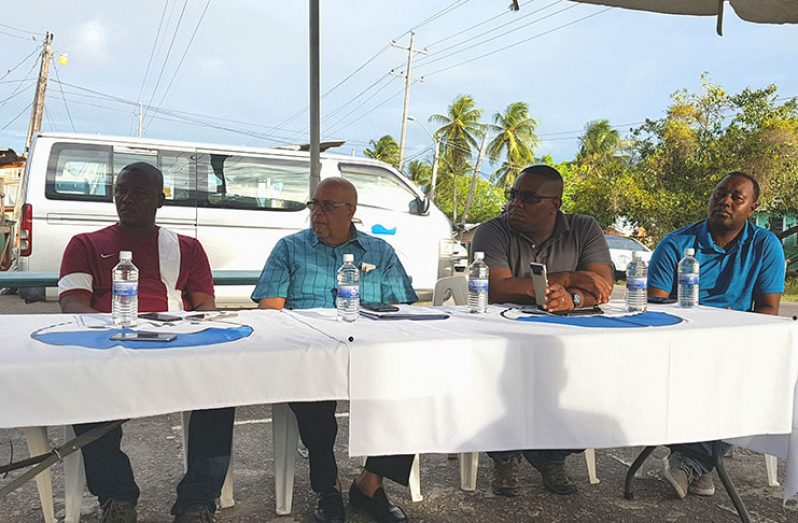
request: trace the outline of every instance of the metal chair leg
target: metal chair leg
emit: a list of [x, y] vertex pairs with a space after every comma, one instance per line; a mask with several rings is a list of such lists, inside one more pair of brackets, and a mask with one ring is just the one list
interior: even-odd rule
[[625, 479], [624, 490], [624, 495], [625, 499], [630, 500], [634, 498], [634, 495], [632, 489], [632, 482], [638, 469], [639, 469], [656, 448], [656, 446], [648, 446], [638, 456], [631, 465]]
[[721, 442], [716, 440], [713, 444], [713, 451], [714, 465], [723, 484], [737, 511], [740, 518], [743, 523], [751, 523], [751, 518], [747, 510], [735, 487], [726, 471], [721, 450]]

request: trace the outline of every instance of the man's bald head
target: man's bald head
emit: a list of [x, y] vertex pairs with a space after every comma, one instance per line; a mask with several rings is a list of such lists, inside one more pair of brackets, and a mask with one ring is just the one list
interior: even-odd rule
[[331, 177], [321, 181], [315, 190], [313, 198], [319, 201], [326, 199], [341, 203], [347, 203], [357, 206], [357, 191], [355, 187], [350, 181], [340, 177]]

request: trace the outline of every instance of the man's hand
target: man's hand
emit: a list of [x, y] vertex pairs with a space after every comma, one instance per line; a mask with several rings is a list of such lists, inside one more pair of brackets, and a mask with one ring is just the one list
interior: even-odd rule
[[598, 264], [591, 265], [580, 271], [568, 273], [567, 283], [563, 285], [569, 288], [578, 288], [591, 295], [595, 298], [597, 304], [607, 303], [610, 300], [614, 284], [614, 280], [611, 267], [609, 265]]
[[567, 310], [573, 310], [574, 306], [572, 297], [569, 291], [560, 284], [551, 284], [547, 287], [546, 296], [546, 301], [543, 308], [551, 312]]

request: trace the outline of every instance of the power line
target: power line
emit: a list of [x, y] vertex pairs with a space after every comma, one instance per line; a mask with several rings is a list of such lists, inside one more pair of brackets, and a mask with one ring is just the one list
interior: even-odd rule
[[176, 25], [168, 48], [167, 53], [158, 76], [155, 86], [147, 103], [147, 106], [151, 106], [166, 67], [179, 29], [184, 15], [188, 0], [185, 0]]
[[336, 128], [344, 121], [355, 112], [360, 109], [361, 109], [363, 105], [372, 99], [387, 87], [393, 84], [392, 82], [388, 82], [381, 87], [364, 100], [360, 102], [360, 104], [342, 117], [326, 127], [329, 128]]
[[601, 14], [605, 13], [613, 9], [613, 7], [608, 7], [549, 30], [532, 36], [500, 48], [459, 63], [428, 73], [424, 76], [431, 76], [481, 59], [503, 51], [516, 46], [544, 36], [564, 28]]
[[[20, 89], [21, 83], [12, 93], [11, 95], [4, 99], [0, 101], [0, 109], [9, 101], [17, 96], [18, 96], [26, 91], [24, 89]], [[28, 82], [26, 88], [32, 86], [37, 82], [34, 80]], [[19, 81], [23, 82], [28, 79]]]
[[40, 36], [40, 33], [35, 32], [17, 27], [1, 23], [0, 22], [0, 27], [20, 32], [25, 33], [36, 36]]
[[53, 68], [56, 75], [56, 79], [60, 90], [68, 118], [73, 132], [76, 131], [67, 102], [66, 98], [64, 94], [63, 88], [61, 84], [57, 66], [56, 66], [55, 62], [52, 62]]
[[204, 8], [195, 26], [194, 30], [186, 47], [170, 80], [159, 101], [158, 106], [162, 105], [175, 79], [194, 40], [200, 26], [210, 5], [211, 0], [207, 0]]
[[19, 39], [21, 40], [30, 41], [32, 37], [27, 37], [18, 35], [13, 33], [2, 30], [0, 30], [0, 34], [13, 38]]
[[372, 113], [377, 109], [384, 105], [391, 100], [400, 94], [404, 93], [404, 88], [402, 88], [378, 104], [373, 107], [365, 113], [357, 118], [347, 123], [341, 127], [336, 128], [329, 131], [329, 135], [331, 135], [335, 132], [339, 132], [353, 124], [361, 119], [366, 116]]
[[[498, 14], [493, 16], [467, 28], [452, 34], [448, 36], [433, 42], [429, 44], [425, 47], [428, 49], [443, 42], [467, 32], [500, 17], [504, 16], [513, 12], [509, 10], [505, 9]], [[521, 4], [521, 6], [526, 5], [535, 1], [536, 0], [529, 0]]]
[[407, 31], [395, 39], [395, 41], [412, 31], [415, 31], [420, 28], [445, 15], [464, 5], [471, 0], [457, 0], [440, 10], [439, 12], [435, 13], [416, 25], [412, 27]]
[[[421, 68], [448, 58], [493, 41], [557, 15], [580, 6], [577, 4], [571, 4], [562, 9], [540, 17], [520, 26], [484, 40], [471, 44], [439, 57], [438, 54], [457, 47], [467, 42], [455, 44], [438, 52], [425, 60], [419, 59]], [[532, 12], [527, 16], [538, 13], [564, 1], [562, 0], [557, 0], [537, 10]], [[485, 35], [498, 29], [517, 22], [517, 20], [490, 30], [477, 35], [475, 38]]]
[[19, 93], [20, 93], [25, 81], [29, 80], [37, 64], [38, 63], [34, 60], [31, 66], [23, 80], [23, 82], [19, 83], [15, 89], [9, 97], [2, 101], [0, 101], [0, 109], [2, 109], [9, 100], [13, 98]]
[[141, 101], [141, 96], [150, 70], [160, 35], [163, 23], [169, 3], [169, 0], [165, 0], [164, 6], [156, 33], [153, 45], [148, 61], [144, 76], [141, 83], [139, 91], [137, 96], [137, 100]]
[[34, 102], [31, 102], [21, 111], [8, 122], [4, 127], [0, 128], [0, 132], [4, 131], [6, 129], [16, 121], [20, 116], [26, 112], [32, 107], [33, 103]]
[[26, 57], [13, 67], [7, 71], [4, 75], [0, 77], [0, 81], [7, 77], [15, 70], [22, 65], [41, 49], [41, 46], [38, 46], [32, 50]]

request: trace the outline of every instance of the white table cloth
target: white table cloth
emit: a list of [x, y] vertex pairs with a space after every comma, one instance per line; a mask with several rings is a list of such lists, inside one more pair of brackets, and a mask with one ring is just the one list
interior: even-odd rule
[[588, 328], [513, 321], [500, 316], [501, 307], [491, 306], [488, 315], [470, 315], [461, 308], [450, 308], [453, 317], [440, 321], [361, 321], [345, 326], [313, 311], [292, 313], [343, 340], [351, 336], [350, 421], [350, 451], [352, 455], [560, 448], [594, 448], [692, 442], [764, 434], [794, 434], [792, 441], [779, 437], [784, 451], [775, 453], [790, 460], [785, 495], [798, 493], [798, 419], [794, 412], [798, 371], [798, 323], [786, 318], [707, 308], [685, 310], [672, 306], [651, 307], [684, 318], [684, 322], [670, 327], [628, 328]]
[[150, 350], [117, 348], [101, 350], [75, 346], [52, 346], [30, 338], [31, 333], [46, 326], [71, 321], [73, 315], [0, 315], [0, 428], [57, 425], [147, 416], [189, 410], [302, 400], [344, 399], [348, 397], [348, 352], [347, 345], [303, 324], [284, 312], [257, 310], [241, 312], [228, 321], [253, 326], [253, 332], [249, 337], [223, 344]]

